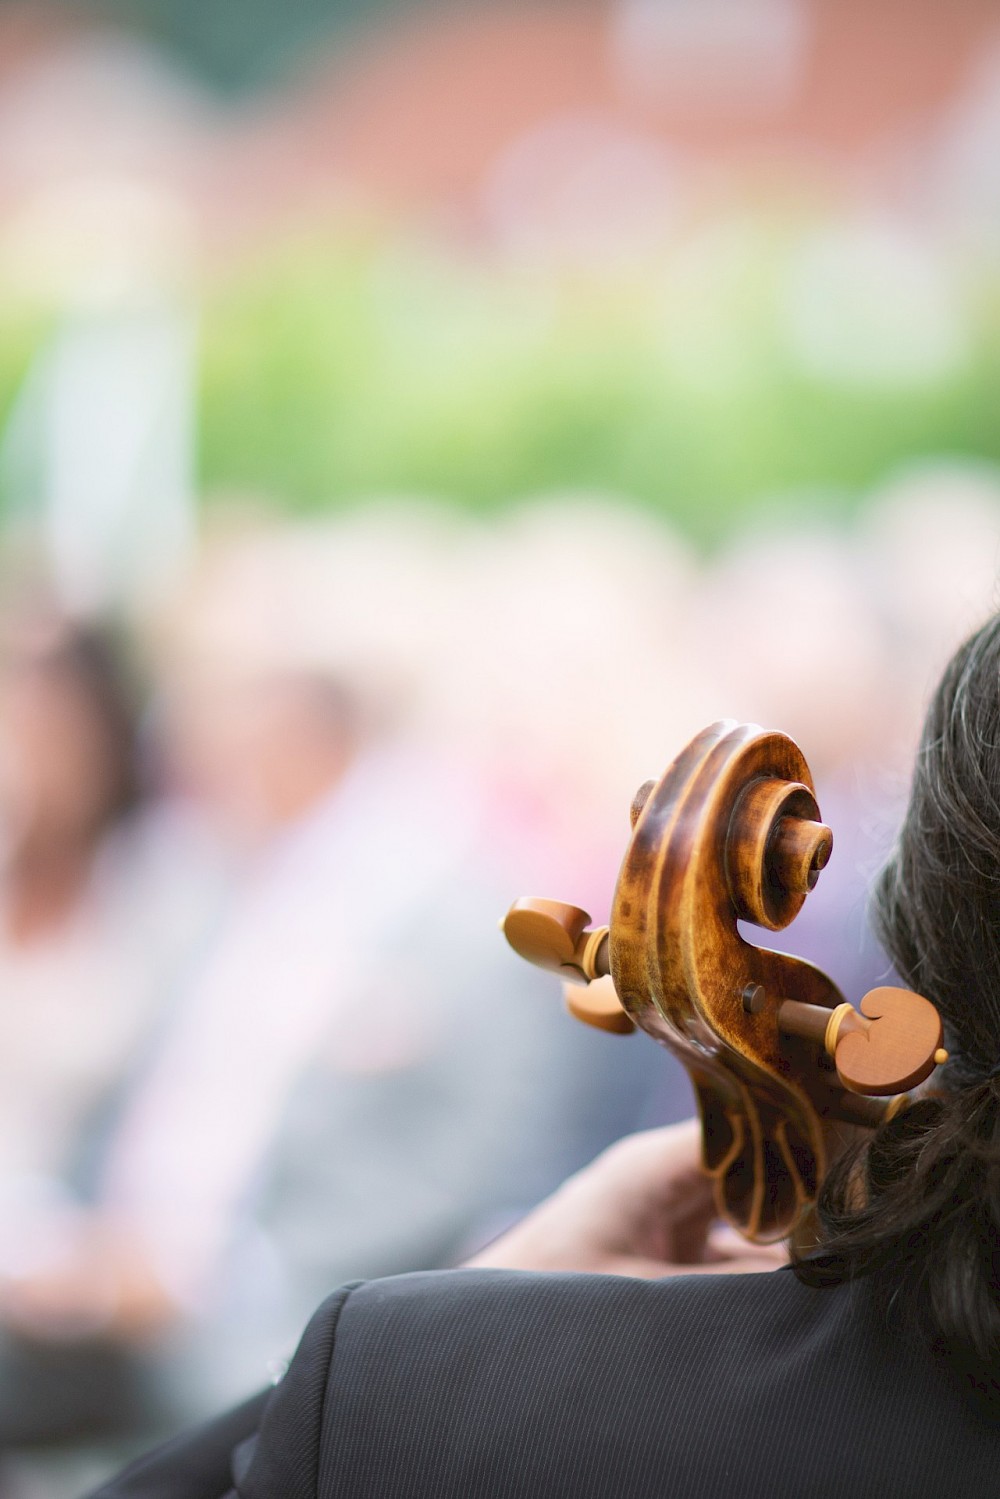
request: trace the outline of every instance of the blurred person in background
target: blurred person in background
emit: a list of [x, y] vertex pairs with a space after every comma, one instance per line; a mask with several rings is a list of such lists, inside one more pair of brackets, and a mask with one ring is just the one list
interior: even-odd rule
[[546, 984], [508, 954], [494, 928], [510, 892], [492, 862], [491, 821], [476, 781], [426, 750], [370, 730], [357, 695], [333, 673], [294, 662], [192, 680], [157, 722], [161, 775], [183, 796], [140, 797], [135, 706], [108, 638], [56, 619], [12, 637], [2, 676], [4, 852], [0, 1089], [0, 1455], [69, 1439], [112, 1439], [197, 1415], [253, 1384], [292, 1343], [309, 1305], [345, 1276], [451, 1263], [633, 1119], [631, 1100], [593, 1112], [609, 1063], [602, 1041], [562, 1015]]
[[115, 1422], [133, 1408], [132, 1384], [120, 1361], [104, 1344], [104, 1327], [116, 1318], [115, 1265], [124, 1240], [97, 1207], [96, 1167], [120, 1091], [156, 1026], [168, 988], [168, 972], [193, 942], [200, 920], [199, 883], [172, 831], [144, 808], [137, 755], [137, 700], [111, 636], [99, 629], [43, 614], [11, 623], [0, 665], [0, 1292], [0, 1450]]
[[180, 1415], [198, 1416], [266, 1376], [274, 1357], [290, 1350], [308, 1306], [344, 1277], [447, 1264], [548, 1187], [633, 1119], [634, 1100], [622, 1088], [619, 1119], [605, 1103], [596, 1135], [591, 1115], [608, 1059], [603, 1043], [560, 1012], [543, 977], [524, 972], [495, 933], [510, 892], [492, 866], [484, 804], [472, 779], [404, 740], [370, 732], [357, 695], [329, 671], [275, 662], [191, 680], [173, 702], [174, 752], [179, 775], [240, 853], [229, 896], [197, 963], [192, 965], [118, 1111], [101, 1159], [99, 1195], [104, 1224], [118, 1225], [118, 1256], [105, 1256], [102, 1282], [86, 1287], [72, 1317], [97, 1319], [110, 1297], [104, 1332], [135, 1350], [143, 1406], [134, 1419], [148, 1430]]

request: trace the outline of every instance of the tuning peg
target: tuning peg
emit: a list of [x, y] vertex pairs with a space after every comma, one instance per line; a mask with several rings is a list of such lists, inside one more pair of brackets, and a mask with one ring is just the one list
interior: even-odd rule
[[[835, 1063], [838, 1076], [846, 1090], [868, 1096], [898, 1095], [926, 1080], [935, 1067], [947, 1061], [948, 1053], [942, 1048], [942, 1024], [936, 1008], [918, 993], [894, 987], [879, 987], [864, 995], [858, 1011], [846, 1002], [831, 1010], [790, 1000], [782, 1001], [777, 1011], [778, 1025], [783, 1031], [820, 1041]], [[752, 997], [747, 1008], [753, 1012], [758, 1006]]]
[[580, 908], [555, 901], [532, 898], [521, 898], [513, 904], [501, 924], [501, 929], [514, 950], [527, 961], [577, 982], [588, 982], [609, 973], [608, 926], [589, 929], [590, 915]]
[[829, 860], [833, 846], [833, 836], [829, 827], [822, 823], [805, 818], [785, 816], [779, 820], [772, 839], [769, 854], [770, 865], [781, 887], [790, 893], [806, 895], [815, 888], [819, 875]]
[[947, 1062], [948, 1055], [942, 1046], [942, 1024], [935, 1006], [918, 994], [901, 988], [879, 987], [864, 995], [858, 1012], [845, 1005], [840, 1022], [833, 1011], [827, 1048], [833, 1055], [840, 1079], [851, 1092], [879, 1096], [902, 1093], [924, 1081], [937, 1065]]
[[622, 1006], [610, 975], [596, 979], [585, 987], [572, 983], [564, 983], [564, 1000], [569, 1013], [579, 1020], [593, 1027], [616, 1034], [629, 1034], [635, 1030], [636, 1026]]
[[655, 780], [649, 779], [642, 784], [637, 791], [630, 806], [630, 822], [633, 829], [634, 829], [650, 795], [655, 790], [656, 784]]

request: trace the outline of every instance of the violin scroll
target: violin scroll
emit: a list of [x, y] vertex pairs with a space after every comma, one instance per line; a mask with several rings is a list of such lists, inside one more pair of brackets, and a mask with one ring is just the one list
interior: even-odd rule
[[831, 1155], [841, 1147], [843, 1123], [876, 1126], [902, 1102], [903, 1092], [923, 1081], [945, 1058], [939, 1014], [923, 997], [890, 987], [872, 990], [855, 1010], [823, 971], [798, 958], [748, 941], [742, 929], [747, 922], [774, 932], [791, 923], [814, 888], [832, 852], [833, 836], [821, 819], [808, 765], [793, 740], [751, 725], [722, 721], [697, 734], [657, 781], [644, 783], [631, 803], [632, 832], [618, 877], [609, 927], [592, 927], [588, 913], [573, 905], [532, 899], [515, 902], [502, 925], [519, 954], [575, 983], [567, 998], [572, 1013], [603, 1028], [623, 1031], [636, 1024], [678, 1056], [691, 1078], [703, 1124], [703, 1165], [714, 1180], [718, 1212], [749, 1238], [768, 1241], [798, 1231], [807, 1218]]

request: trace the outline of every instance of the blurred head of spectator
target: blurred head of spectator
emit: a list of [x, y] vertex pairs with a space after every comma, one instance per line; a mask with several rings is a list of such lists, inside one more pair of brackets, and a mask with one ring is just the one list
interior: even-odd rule
[[98, 628], [50, 619], [11, 630], [0, 663], [0, 824], [2, 828], [7, 917], [10, 937], [26, 940], [59, 922], [76, 900], [87, 879], [91, 859], [106, 832], [136, 801], [138, 794], [135, 703], [112, 638]]
[[353, 696], [337, 677], [320, 670], [288, 667], [226, 681], [217, 678], [184, 696], [176, 740], [183, 776], [191, 790], [214, 810], [229, 832], [243, 842], [256, 844], [302, 818], [336, 788], [356, 755], [359, 732]]

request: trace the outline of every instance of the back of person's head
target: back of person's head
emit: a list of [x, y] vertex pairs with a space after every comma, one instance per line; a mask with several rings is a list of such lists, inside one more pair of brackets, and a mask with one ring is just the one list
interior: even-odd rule
[[860, 1156], [847, 1157], [829, 1174], [820, 1203], [822, 1254], [797, 1266], [800, 1275], [814, 1284], [832, 1284], [875, 1272], [892, 1289], [891, 1304], [957, 1372], [994, 1400], [1000, 1397], [1000, 621], [997, 615], [963, 644], [947, 667], [928, 710], [914, 771], [909, 806], [892, 855], [877, 882], [873, 897], [875, 925], [902, 980], [931, 1000], [941, 1012], [950, 1059], [930, 1091], [878, 1130]]

